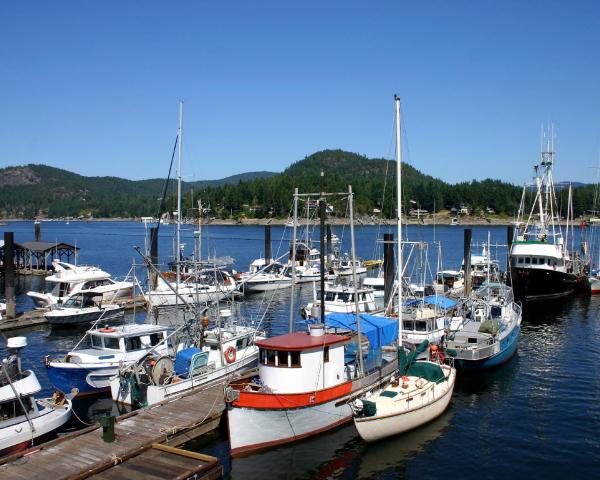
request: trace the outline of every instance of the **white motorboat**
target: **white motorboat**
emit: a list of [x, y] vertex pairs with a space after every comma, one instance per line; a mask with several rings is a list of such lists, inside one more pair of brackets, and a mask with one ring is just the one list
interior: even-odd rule
[[152, 350], [160, 355], [167, 354], [167, 345], [164, 341], [170, 333], [170, 329], [162, 326], [145, 324], [129, 324], [120, 326], [95, 328], [88, 331], [74, 349], [68, 352], [64, 357], [57, 359], [44, 358], [49, 378], [54, 388], [63, 392], [70, 392], [75, 388], [80, 396], [102, 393], [110, 390], [110, 379], [117, 375], [121, 366], [132, 364]]
[[362, 275], [367, 272], [367, 268], [363, 264], [362, 260], [357, 259], [353, 262], [351, 258], [346, 254], [339, 259], [334, 262], [333, 266], [334, 274], [340, 277], [351, 276], [355, 273], [357, 275]]
[[123, 317], [124, 313], [124, 307], [114, 304], [103, 305], [101, 299], [95, 293], [87, 292], [83, 293], [81, 292], [70, 296], [61, 306], [55, 306], [48, 312], [43, 315], [51, 326], [65, 326], [83, 324], [90, 324], [99, 320], [107, 322], [117, 320]]
[[116, 281], [112, 279], [110, 274], [95, 266], [75, 265], [55, 260], [52, 263], [55, 273], [45, 278], [51, 291], [44, 293], [31, 291], [26, 293], [39, 307], [51, 307], [66, 301], [72, 294], [89, 292], [101, 297], [105, 301], [113, 302], [116, 298], [129, 297], [133, 295], [133, 282], [127, 281]]
[[27, 342], [25, 337], [13, 337], [8, 339], [7, 346], [10, 356], [2, 361], [2, 367], [0, 371], [0, 456], [27, 448], [35, 441], [52, 433], [61, 427], [70, 419], [72, 412], [71, 401], [61, 394], [56, 394], [53, 398], [35, 399], [34, 395], [41, 391], [41, 386], [33, 370], [21, 370], [20, 350], [26, 346]]
[[151, 307], [184, 306], [181, 297], [188, 303], [200, 305], [218, 302], [232, 295], [238, 289], [235, 280], [231, 274], [224, 269], [214, 268], [201, 270], [196, 273], [192, 272], [182, 273], [182, 279], [178, 286], [176, 281], [171, 281], [172, 272], [167, 272], [171, 274], [166, 279], [159, 276], [156, 288], [147, 292], [144, 296]]
[[228, 376], [241, 373], [257, 365], [258, 349], [254, 340], [264, 338], [263, 334], [253, 326], [240, 324], [239, 318], [234, 318], [230, 309], [222, 309], [219, 313], [218, 325], [208, 329], [209, 320], [206, 316], [202, 321], [202, 330], [199, 334], [200, 341], [189, 343], [184, 349], [179, 345], [172, 347], [170, 351], [176, 351], [175, 355], [160, 355], [157, 351], [145, 356], [135, 363], [120, 369], [118, 375], [110, 380], [111, 395], [114, 401], [128, 405], [141, 406], [152, 405]]
[[250, 265], [249, 271], [240, 275], [239, 279], [245, 293], [258, 293], [292, 287], [291, 286], [292, 281], [289, 275], [289, 268], [278, 262], [272, 261], [267, 265], [265, 258], [260, 258], [253, 261]]
[[[373, 290], [368, 288], [356, 288], [352, 285], [346, 285], [340, 284], [334, 285], [326, 282], [324, 299], [325, 309], [325, 313], [355, 313], [357, 304], [359, 312], [373, 313], [379, 310], [376, 305]], [[302, 310], [302, 315], [306, 318], [312, 317], [314, 309], [320, 309], [320, 301], [316, 299], [320, 297], [315, 291], [313, 301], [307, 304]]]

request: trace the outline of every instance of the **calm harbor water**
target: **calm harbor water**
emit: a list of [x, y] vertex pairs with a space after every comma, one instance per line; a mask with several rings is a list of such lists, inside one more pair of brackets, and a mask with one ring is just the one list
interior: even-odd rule
[[[481, 376], [459, 376], [450, 408], [438, 419], [425, 427], [379, 444], [367, 445], [360, 441], [352, 424], [314, 439], [239, 459], [230, 460], [225, 429], [198, 440], [188, 447], [221, 457], [227, 477], [239, 479], [266, 478], [430, 478], [434, 476], [458, 476], [462, 479], [512, 477], [596, 477], [600, 459], [600, 442], [596, 435], [600, 428], [600, 330], [598, 318], [600, 298], [581, 294], [564, 301], [525, 308], [518, 355], [503, 367]], [[76, 244], [81, 249], [78, 262], [98, 265], [118, 278], [127, 275], [134, 260], [139, 265], [141, 260], [131, 247], [144, 245], [144, 226], [133, 222], [94, 223], [78, 222], [43, 222], [42, 239]], [[263, 226], [209, 226], [204, 229], [203, 255], [234, 257], [236, 270], [245, 270], [251, 261], [264, 252]], [[16, 333], [28, 335], [29, 346], [26, 350], [27, 366], [35, 369], [47, 395], [52, 391], [41, 361], [45, 355], [64, 353], [72, 347], [83, 332], [52, 332], [46, 326]], [[444, 269], [458, 269], [462, 256], [463, 228], [444, 226], [435, 228], [414, 226], [407, 229], [410, 240], [442, 241]], [[255, 297], [242, 301], [242, 307], [247, 316], [257, 319], [269, 305], [263, 324], [273, 334], [285, 332], [289, 321], [289, 291], [270, 298]], [[358, 255], [368, 259], [379, 256], [376, 238], [385, 231], [369, 226], [355, 229]], [[77, 403], [77, 411], [84, 420], [93, 419], [109, 411], [118, 412], [109, 397]], [[24, 292], [43, 289], [43, 278], [19, 277], [17, 286], [19, 311], [34, 307]], [[490, 230], [492, 243], [506, 244], [506, 227], [473, 227], [473, 242], [482, 243]], [[11, 222], [1, 229], [15, 232], [15, 242], [32, 240], [33, 222]], [[272, 227], [272, 250], [275, 257], [285, 252], [290, 232], [282, 227]], [[172, 251], [173, 226], [165, 226], [161, 228], [159, 251], [164, 262]], [[183, 237], [188, 254], [193, 247], [193, 227], [186, 226]], [[296, 305], [311, 298], [313, 287], [305, 286], [299, 289]], [[349, 251], [349, 229], [333, 229], [343, 239], [344, 251]], [[505, 266], [505, 252], [499, 247], [491, 250]], [[430, 260], [436, 265], [436, 248], [430, 247]], [[5, 341], [0, 341], [0, 356], [5, 354]], [[136, 321], [143, 321], [143, 312], [138, 312]]]

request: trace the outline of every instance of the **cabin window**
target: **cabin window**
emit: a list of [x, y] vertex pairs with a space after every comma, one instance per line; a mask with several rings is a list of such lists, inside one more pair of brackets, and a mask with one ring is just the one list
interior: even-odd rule
[[288, 367], [288, 352], [286, 351], [277, 351], [277, 366], [282, 367]]
[[154, 346], [160, 343], [163, 339], [163, 334], [161, 333], [155, 333], [150, 335], [150, 346]]
[[119, 338], [113, 337], [104, 337], [103, 340], [104, 344], [104, 348], [109, 349], [115, 350], [119, 350], [120, 349], [119, 342]]
[[324, 349], [323, 354], [324, 352], [324, 361], [325, 363], [329, 362], [329, 346], [325, 346]]
[[545, 259], [546, 258], [543, 257], [539, 258], [539, 263], [540, 265], [544, 265], [545, 263]]
[[347, 303], [350, 301], [352, 301], [349, 294], [344, 292], [340, 292], [339, 294], [338, 292], [338, 296], [337, 300], [340, 302]]
[[141, 339], [140, 337], [129, 337], [125, 339], [126, 349], [126, 351], [134, 351], [143, 349]]
[[416, 321], [415, 323], [416, 331], [421, 332], [426, 332], [427, 330], [427, 322], [421, 321]]
[[414, 329], [414, 321], [410, 320], [405, 320], [407, 321], [403, 321], [403, 328], [406, 330], [413, 331]]
[[326, 292], [325, 295], [325, 301], [333, 302], [335, 299], [335, 292]]
[[272, 350], [266, 350], [266, 360], [265, 364], [268, 365], [275, 365], [276, 351]]
[[536, 257], [532, 257], [532, 264], [537, 265], [538, 263], [538, 258]]
[[[25, 415], [25, 412], [24, 412], [20, 402], [16, 399], [13, 399], [6, 402], [0, 403], [0, 420], [6, 420]], [[33, 412], [33, 408], [31, 400], [31, 397], [22, 397], [21, 399], [28, 413]]]
[[244, 339], [238, 339], [236, 342], [236, 350], [240, 350], [246, 347], [246, 338], [242, 338]]
[[98, 349], [102, 348], [102, 341], [100, 337], [96, 335], [91, 335], [91, 344], [92, 348], [98, 348]]
[[469, 337], [468, 338], [468, 343], [471, 344], [476, 344], [477, 342], [477, 338]]
[[525, 257], [525, 264], [530, 264], [531, 262], [531, 258], [529, 257]]
[[502, 308], [499, 306], [492, 306], [490, 312], [492, 318], [501, 318], [502, 314]]
[[518, 262], [519, 264], [523, 264], [524, 260], [523, 257], [518, 257]]
[[300, 358], [301, 356], [299, 351], [291, 351], [290, 354], [290, 366], [293, 367], [301, 367], [301, 363]]

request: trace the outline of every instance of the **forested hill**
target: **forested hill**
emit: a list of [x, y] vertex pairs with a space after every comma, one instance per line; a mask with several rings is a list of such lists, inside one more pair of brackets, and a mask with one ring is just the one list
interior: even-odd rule
[[[291, 210], [293, 189], [298, 188], [300, 192], [319, 192], [320, 172], [324, 171], [324, 187], [327, 192], [344, 192], [352, 185], [355, 196], [355, 209], [358, 214], [369, 215], [378, 210], [388, 219], [395, 216], [396, 162], [382, 159], [370, 159], [361, 155], [340, 150], [325, 150], [309, 156], [291, 165], [281, 173], [257, 172], [242, 174], [220, 180], [184, 183], [183, 190], [188, 193], [184, 201], [183, 215], [192, 212], [200, 195], [204, 206], [210, 207], [212, 216], [223, 218], [256, 217], [287, 217]], [[52, 218], [71, 216], [116, 217], [153, 216], [157, 214], [164, 185], [164, 179], [131, 181], [115, 177], [87, 177], [63, 170], [42, 165], [29, 165], [22, 167], [9, 167], [0, 170], [0, 216], [30, 218], [39, 214]], [[409, 165], [403, 164], [403, 201], [406, 209], [415, 208], [438, 211], [464, 205], [476, 214], [492, 209], [499, 214], [514, 215], [518, 207], [522, 188], [499, 180], [487, 180], [450, 184], [422, 173]], [[578, 215], [592, 206], [593, 188], [586, 186], [575, 189], [575, 210]], [[175, 182], [171, 181], [167, 195], [167, 211], [174, 211]], [[345, 207], [339, 201], [335, 208], [335, 213], [343, 216]], [[566, 190], [562, 190], [560, 201], [566, 211]]]
[[[224, 218], [231, 216], [279, 217], [290, 215], [292, 204], [292, 194], [295, 187], [301, 192], [319, 192], [320, 172], [324, 172], [325, 192], [347, 192], [348, 185], [352, 185], [355, 196], [355, 208], [358, 214], [369, 215], [379, 209], [387, 219], [395, 216], [396, 195], [396, 162], [383, 159], [370, 159], [361, 155], [340, 150], [323, 150], [294, 163], [278, 176], [205, 189], [202, 193], [203, 202], [211, 205], [213, 215]], [[512, 216], [517, 213], [523, 187], [492, 179], [451, 184], [422, 173], [410, 165], [403, 163], [403, 202], [405, 211], [415, 208], [425, 209], [431, 212], [465, 205], [476, 215], [491, 209], [498, 214]], [[593, 194], [591, 186], [575, 189], [575, 210], [578, 215], [590, 207]], [[566, 191], [559, 193], [566, 197], [562, 203], [567, 208]], [[528, 172], [522, 172], [525, 178]]]
[[[70, 216], [119, 217], [133, 217], [157, 214], [166, 179], [153, 179], [132, 181], [116, 177], [87, 177], [64, 170], [44, 165], [31, 165], [0, 169], [0, 216], [7, 218], [31, 218], [37, 215], [53, 218]], [[209, 180], [193, 182], [183, 182], [183, 192], [197, 191], [208, 186], [215, 186], [277, 175], [272, 172], [250, 172], [217, 180]], [[176, 180], [171, 180], [167, 190], [167, 196], [171, 196], [176, 190]]]

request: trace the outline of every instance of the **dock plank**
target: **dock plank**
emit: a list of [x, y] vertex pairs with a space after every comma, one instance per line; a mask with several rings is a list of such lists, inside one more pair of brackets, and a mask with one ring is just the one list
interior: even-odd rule
[[[170, 477], [156, 477], [160, 478], [172, 478], [175, 469], [191, 465], [195, 462], [188, 459], [171, 460], [168, 455], [161, 455], [161, 460], [157, 462], [143, 459], [140, 452], [154, 443], [160, 443], [168, 440], [169, 444], [180, 444], [218, 426], [214, 418], [220, 418], [225, 407], [223, 396], [223, 382], [189, 393], [165, 403], [118, 417], [115, 425], [116, 441], [112, 443], [103, 443], [101, 428], [86, 429], [81, 433], [69, 434], [16, 461], [0, 461], [0, 476], [17, 480], [36, 478], [47, 480], [62, 478], [87, 478], [92, 475], [96, 478], [134, 478], [133, 470], [139, 462], [142, 469], [154, 464], [157, 472], [171, 473]], [[124, 470], [114, 467], [114, 463], [125, 459], [129, 475], [123, 474]], [[138, 461], [131, 463], [126, 459], [137, 459], [136, 454], [140, 457]], [[149, 476], [140, 472], [136, 476]]]

